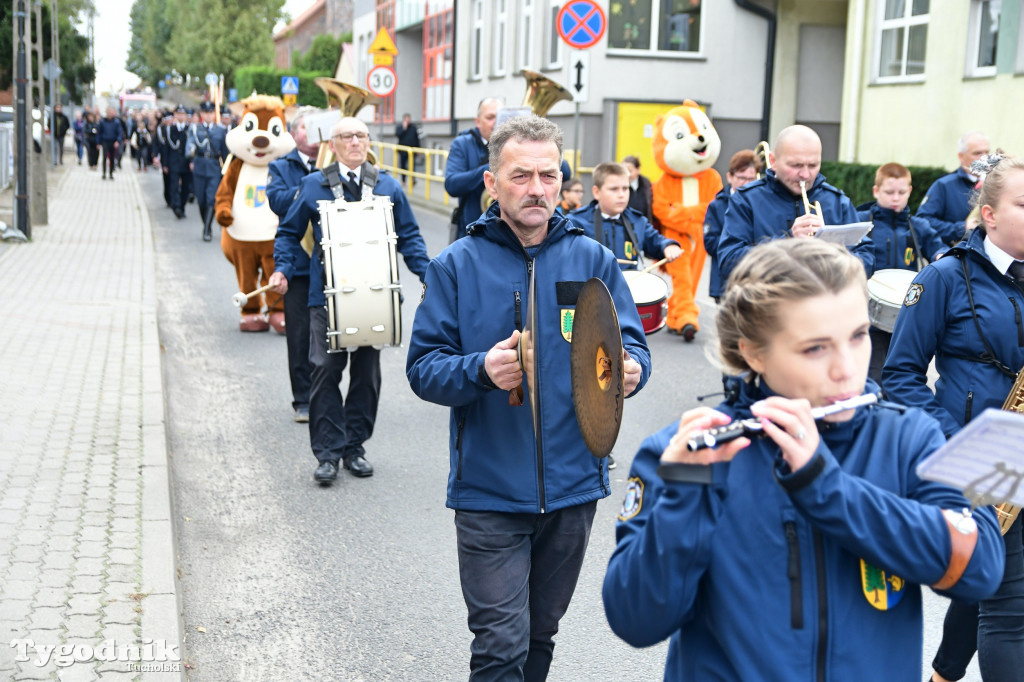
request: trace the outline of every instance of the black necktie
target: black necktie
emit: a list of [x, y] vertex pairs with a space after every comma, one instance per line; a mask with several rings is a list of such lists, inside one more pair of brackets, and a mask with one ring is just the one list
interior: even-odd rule
[[1010, 266], [1007, 274], [1019, 283], [1024, 284], [1024, 261], [1014, 261]]
[[354, 201], [358, 201], [361, 199], [359, 185], [357, 181], [355, 172], [350, 170], [347, 175], [348, 179], [346, 185]]
[[316, 159], [314, 158], [310, 158], [307, 162], [307, 164], [309, 172], [312, 172], [316, 170], [315, 163], [316, 165]]

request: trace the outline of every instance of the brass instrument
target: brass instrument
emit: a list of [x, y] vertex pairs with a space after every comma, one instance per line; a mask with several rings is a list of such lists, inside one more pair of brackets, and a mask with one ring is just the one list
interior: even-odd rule
[[[317, 77], [313, 82], [325, 93], [329, 108], [338, 107], [342, 117], [353, 117], [366, 105], [380, 103], [380, 98], [368, 91], [346, 82], [327, 77]], [[320, 145], [316, 161], [316, 168], [324, 168], [336, 160], [333, 151], [330, 147], [329, 142], [323, 141]], [[376, 165], [376, 159], [372, 150], [368, 150], [367, 159], [372, 164]]]
[[[755, 148], [755, 155], [760, 153], [763, 157], [764, 167], [767, 171], [772, 169], [770, 158], [771, 151], [768, 141], [761, 141]], [[760, 173], [758, 173], [758, 179], [760, 179]]]
[[805, 213], [809, 215], [815, 212], [820, 218], [822, 215], [822, 209], [819, 201], [813, 204], [810, 204], [806, 190], [806, 182], [800, 181], [800, 186]]
[[[544, 117], [553, 105], [560, 101], [573, 101], [573, 96], [568, 89], [551, 79], [535, 71], [524, 69], [520, 73], [526, 80], [527, 87], [522, 104], [524, 106], [529, 106], [533, 115]], [[494, 200], [486, 190], [481, 194], [481, 212], [485, 213]]]
[[[1015, 381], [1002, 407], [1003, 410], [1024, 414], [1024, 367], [1018, 373]], [[1000, 527], [1001, 534], [1005, 535], [1020, 513], [1022, 508], [1006, 502], [995, 506], [995, 508]]]

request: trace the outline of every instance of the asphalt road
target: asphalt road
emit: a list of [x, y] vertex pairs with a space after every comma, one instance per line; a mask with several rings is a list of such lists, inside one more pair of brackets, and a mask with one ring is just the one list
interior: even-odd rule
[[[447, 409], [418, 400], [405, 381], [403, 347], [382, 351], [383, 390], [376, 431], [366, 447], [376, 475], [358, 480], [341, 471], [335, 486], [321, 489], [311, 478], [317, 463], [310, 452], [307, 426], [293, 423], [284, 338], [274, 333], [244, 334], [237, 330], [238, 311], [230, 301], [237, 288], [232, 266], [223, 258], [218, 241], [203, 243], [197, 206], [189, 204], [186, 219], [178, 221], [164, 205], [157, 173], [139, 175], [152, 219], [157, 253], [160, 339], [163, 347], [168, 426], [186, 637], [184, 647], [189, 679], [198, 682], [253, 682], [263, 680], [456, 680], [467, 678], [470, 635], [459, 585], [452, 511], [444, 507], [448, 464]], [[614, 544], [614, 525], [632, 456], [643, 438], [698, 403], [695, 396], [720, 390], [720, 374], [705, 354], [712, 335], [703, 330], [692, 345], [662, 332], [649, 337], [655, 371], [643, 392], [626, 401], [623, 426], [614, 453], [620, 467], [612, 471], [612, 495], [601, 502], [579, 586], [557, 638], [550, 680], [661, 680], [666, 646], [635, 650], [613, 636], [604, 617], [600, 593], [606, 563]], [[436, 255], [447, 242], [447, 221], [439, 213], [416, 209], [429, 254]], [[412, 325], [420, 283], [403, 265], [405, 339]], [[939, 598], [928, 598], [925, 652], [932, 656], [944, 607]], [[705, 306], [702, 329], [711, 329], [711, 306]]]

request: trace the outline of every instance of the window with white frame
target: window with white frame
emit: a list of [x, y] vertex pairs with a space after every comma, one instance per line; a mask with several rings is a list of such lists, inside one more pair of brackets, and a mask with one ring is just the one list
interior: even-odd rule
[[563, 53], [563, 42], [557, 31], [557, 17], [561, 8], [562, 0], [547, 0], [548, 4], [547, 13], [548, 17], [547, 26], [544, 65], [546, 69], [557, 69], [562, 67]]
[[493, 0], [493, 35], [491, 45], [491, 74], [495, 76], [501, 76], [505, 74], [506, 66], [506, 56], [507, 50], [506, 43], [508, 11], [507, 0]]
[[483, 31], [484, 30], [483, 19], [484, 0], [473, 0], [471, 10], [471, 34], [469, 64], [469, 79], [481, 79], [482, 71]]
[[1017, 33], [1018, 37], [1018, 43], [1016, 52], [1017, 58], [1016, 56], [1015, 73], [1024, 73], [1024, 12], [1020, 12], [1019, 24]]
[[519, 4], [519, 34], [517, 64], [518, 70], [531, 68], [533, 55], [534, 7], [534, 0], [522, 0]]
[[982, 77], [995, 75], [998, 40], [998, 33], [1002, 0], [972, 0], [970, 9], [969, 30], [967, 45], [967, 59], [966, 72], [968, 76]]
[[875, 77], [877, 82], [919, 81], [924, 76], [929, 12], [929, 0], [884, 0], [878, 4], [880, 10], [877, 25], [877, 50], [875, 54]]
[[663, 53], [699, 53], [701, 49], [702, 11], [702, 0], [628, 0], [624, 2], [612, 2], [608, 17], [607, 47], [611, 50], [636, 50]]

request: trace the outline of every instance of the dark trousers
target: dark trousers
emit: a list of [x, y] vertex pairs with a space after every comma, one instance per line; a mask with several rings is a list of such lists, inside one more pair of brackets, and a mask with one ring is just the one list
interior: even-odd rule
[[195, 187], [195, 193], [201, 216], [205, 219], [207, 210], [213, 210], [215, 203], [215, 195], [220, 182], [220, 176], [203, 175], [193, 172], [193, 176]]
[[90, 168], [94, 168], [98, 165], [99, 155], [99, 148], [98, 143], [91, 143], [86, 145], [87, 157]]
[[491, 680], [545, 680], [553, 657], [553, 637], [574, 593], [589, 540], [597, 503], [596, 501], [543, 514], [455, 511], [461, 585], [468, 610], [468, 624], [475, 637], [471, 645], [470, 680], [476, 682]]
[[[372, 436], [379, 402], [381, 379], [379, 351], [371, 347], [363, 347], [351, 352], [327, 353], [327, 310], [322, 307], [309, 308], [310, 315], [309, 360], [312, 368], [309, 406], [310, 418], [309, 425], [312, 450], [318, 461], [337, 461], [366, 453], [362, 444]], [[342, 398], [340, 384], [345, 366], [349, 365], [349, 387], [346, 397]]]
[[284, 297], [284, 311], [289, 374], [293, 399], [292, 408], [308, 407], [310, 400], [310, 391], [312, 370], [309, 359], [310, 337], [310, 312], [308, 306], [309, 275], [295, 275], [288, 282], [288, 289]]
[[892, 333], [871, 326], [869, 329], [869, 335], [872, 345], [868, 376], [881, 386], [882, 369], [891, 343]]
[[108, 172], [111, 177], [113, 176], [114, 168], [116, 161], [116, 152], [114, 148], [115, 141], [105, 141], [102, 143], [103, 157], [103, 161], [102, 172], [106, 175]]
[[991, 598], [972, 604], [951, 600], [943, 625], [943, 639], [932, 663], [933, 670], [949, 680], [960, 680], [966, 673], [966, 668], [977, 650], [979, 657], [979, 668], [984, 682], [1024, 682], [1024, 546], [1022, 538], [1022, 521], [1019, 517], [1003, 537], [1006, 548], [1006, 560], [1003, 579], [997, 592]]
[[187, 166], [184, 162], [177, 162], [170, 165], [168, 176], [170, 205], [172, 209], [184, 210], [185, 204], [189, 195], [190, 189], [190, 184], [189, 179], [191, 175]]

